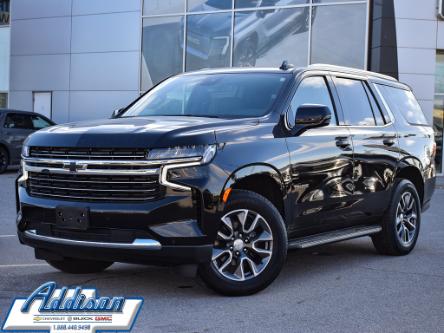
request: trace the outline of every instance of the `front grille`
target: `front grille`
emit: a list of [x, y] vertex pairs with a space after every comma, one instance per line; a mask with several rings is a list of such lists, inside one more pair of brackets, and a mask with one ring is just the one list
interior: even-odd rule
[[29, 172], [28, 177], [28, 191], [31, 196], [57, 198], [84, 201], [142, 201], [159, 200], [164, 196], [165, 188], [159, 184], [159, 175], [98, 175], [62, 174], [51, 174], [43, 172]]
[[39, 158], [74, 160], [111, 160], [113, 161], [124, 160], [128, 161], [133, 160], [145, 160], [148, 152], [148, 150], [144, 148], [129, 149], [125, 148], [78, 148], [56, 147], [30, 147], [30, 151], [29, 153], [30, 157]]

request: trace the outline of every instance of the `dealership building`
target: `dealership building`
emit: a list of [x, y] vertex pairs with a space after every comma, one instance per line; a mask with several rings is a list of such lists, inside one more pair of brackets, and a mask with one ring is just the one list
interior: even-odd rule
[[[241, 66], [278, 67], [284, 59], [298, 67], [314, 63], [328, 63], [372, 70], [394, 76], [412, 87], [430, 123], [434, 125], [438, 144], [442, 147], [444, 104], [444, 17], [442, 0], [38, 0], [0, 0], [0, 106], [44, 113], [58, 123], [80, 120], [109, 117], [113, 110], [124, 106], [158, 82], [173, 74], [205, 68]], [[443, 157], [439, 156], [437, 162], [440, 171]]]

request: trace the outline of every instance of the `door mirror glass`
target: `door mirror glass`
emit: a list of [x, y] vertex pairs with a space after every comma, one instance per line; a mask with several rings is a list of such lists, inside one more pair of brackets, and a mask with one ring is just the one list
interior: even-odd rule
[[122, 108], [114, 110], [111, 116], [111, 119], [119, 118], [124, 112], [126, 108]]
[[331, 112], [328, 106], [323, 105], [311, 104], [305, 104], [298, 107], [296, 114], [295, 121], [295, 129], [298, 134], [310, 128], [313, 128], [327, 126], [330, 124], [331, 116]]

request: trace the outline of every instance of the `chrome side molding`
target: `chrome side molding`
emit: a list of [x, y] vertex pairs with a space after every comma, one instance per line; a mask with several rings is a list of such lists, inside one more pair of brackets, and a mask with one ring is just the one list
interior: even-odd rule
[[24, 233], [26, 237], [36, 240], [54, 243], [63, 245], [78, 246], [85, 246], [99, 248], [115, 249], [142, 250], [161, 250], [162, 246], [159, 242], [153, 239], [144, 239], [140, 238], [136, 239], [131, 243], [100, 242], [94, 241], [90, 241], [76, 240], [40, 235], [37, 234], [36, 230], [26, 230]]

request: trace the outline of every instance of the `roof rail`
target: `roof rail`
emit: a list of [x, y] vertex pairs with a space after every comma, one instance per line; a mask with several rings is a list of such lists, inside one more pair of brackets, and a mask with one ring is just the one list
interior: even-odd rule
[[306, 67], [309, 69], [325, 70], [343, 72], [353, 74], [371, 76], [387, 80], [394, 82], [399, 82], [397, 79], [388, 75], [383, 74], [369, 71], [360, 69], [342, 66], [333, 65], [325, 64], [313, 64]]

